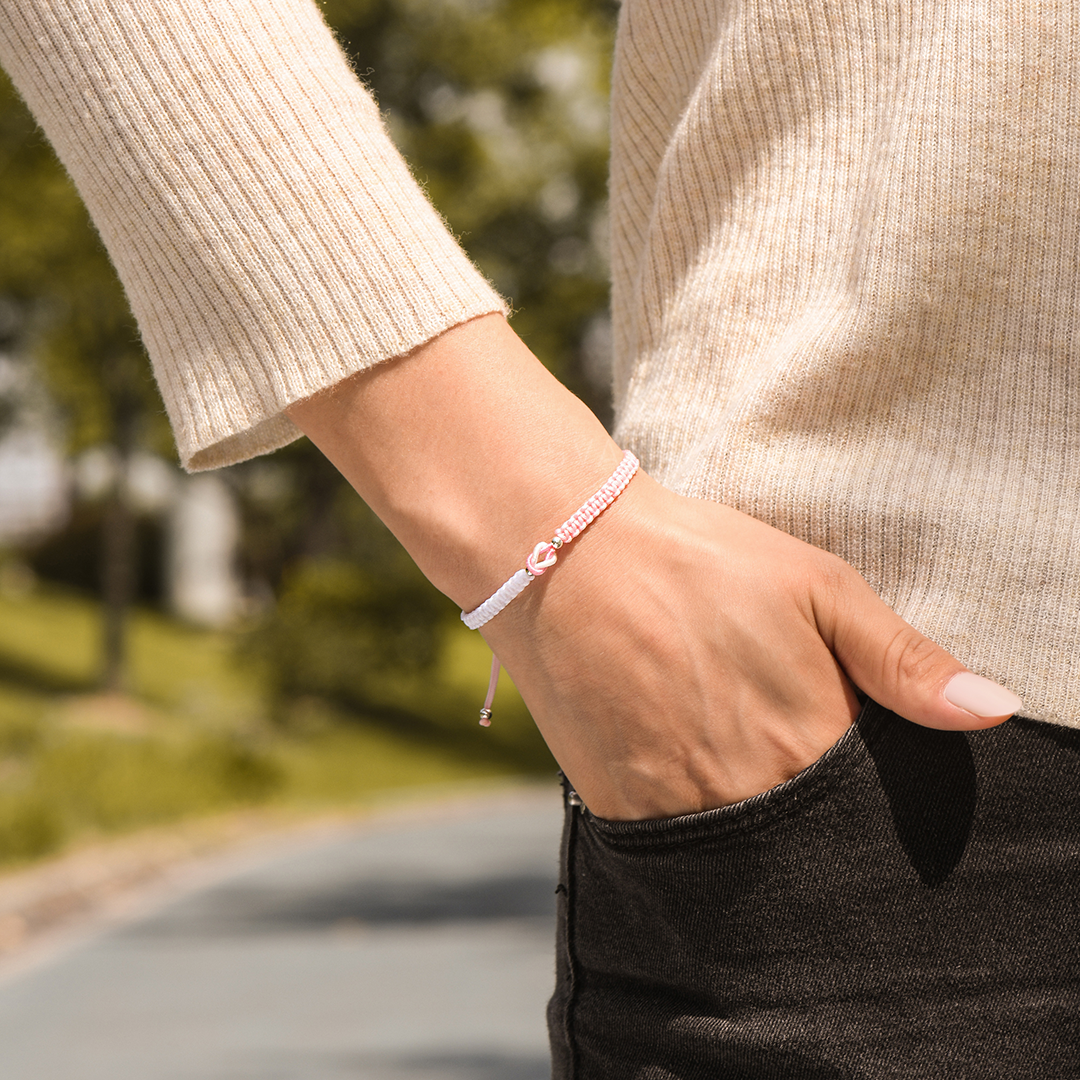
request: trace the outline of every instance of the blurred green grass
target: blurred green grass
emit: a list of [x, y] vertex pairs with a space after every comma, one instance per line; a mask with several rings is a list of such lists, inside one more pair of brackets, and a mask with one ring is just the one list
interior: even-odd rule
[[246, 660], [234, 634], [198, 630], [149, 611], [135, 611], [130, 624], [129, 691], [106, 696], [95, 689], [101, 619], [95, 602], [76, 594], [41, 586], [27, 595], [0, 595], [0, 865], [31, 861], [85, 840], [253, 806], [267, 806], [300, 813], [363, 804], [396, 789], [448, 784], [521, 774], [553, 774], [555, 767], [507, 678], [499, 689], [497, 727], [487, 732], [475, 723], [491, 660], [482, 639], [462, 628], [448, 627], [437, 668], [420, 679], [382, 681], [378, 696], [382, 706], [363, 716], [315, 698], [292, 703], [287, 724], [272, 722], [258, 665]]

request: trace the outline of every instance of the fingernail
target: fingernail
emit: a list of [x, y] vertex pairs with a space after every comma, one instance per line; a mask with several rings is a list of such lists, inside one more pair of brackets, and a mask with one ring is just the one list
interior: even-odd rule
[[1023, 707], [1022, 699], [999, 684], [970, 672], [963, 672], [954, 676], [946, 685], [943, 696], [952, 704], [979, 717], [991, 717], [1013, 715]]

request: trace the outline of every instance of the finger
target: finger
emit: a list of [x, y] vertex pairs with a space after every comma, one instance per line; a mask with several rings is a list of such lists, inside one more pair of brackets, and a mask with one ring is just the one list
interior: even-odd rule
[[829, 645], [852, 681], [875, 701], [906, 719], [925, 726], [943, 729], [981, 729], [1003, 722], [1022, 708], [1022, 699], [1004, 687], [969, 670], [953, 656], [916, 630], [883, 603], [860, 577], [848, 585], [843, 601], [836, 606]]

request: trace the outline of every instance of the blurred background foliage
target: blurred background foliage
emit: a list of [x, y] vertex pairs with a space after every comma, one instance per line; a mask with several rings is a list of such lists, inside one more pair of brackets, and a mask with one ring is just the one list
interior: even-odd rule
[[[0, 78], [0, 356], [19, 377], [0, 381], [0, 438], [28, 399], [73, 463], [89, 452], [108, 463], [105, 482], [77, 498], [61, 528], [9, 545], [0, 562], [0, 861], [39, 855], [88, 830], [106, 831], [264, 801], [304, 803], [361, 798], [378, 787], [554, 768], [520, 703], [504, 689], [492, 731], [479, 730], [475, 716], [487, 677], [488, 656], [480, 638], [463, 630], [454, 607], [427, 584], [391, 536], [307, 441], [222, 473], [239, 510], [238, 575], [243, 585], [243, 618], [213, 632], [184, 624], [165, 612], [166, 527], [131, 496], [130, 471], [140, 454], [174, 459], [163, 411], [122, 293], [77, 195], [9, 83]], [[376, 96], [394, 138], [465, 248], [514, 307], [514, 326], [542, 360], [606, 420], [608, 387], [606, 160], [609, 64], [616, 6], [613, 0], [322, 0], [321, 6], [358, 72]]]

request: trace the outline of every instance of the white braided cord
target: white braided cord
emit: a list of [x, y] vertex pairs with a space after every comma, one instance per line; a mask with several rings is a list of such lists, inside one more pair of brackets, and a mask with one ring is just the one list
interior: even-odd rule
[[527, 586], [535, 579], [526, 569], [520, 569], [487, 600], [471, 612], [461, 612], [461, 619], [469, 629], [478, 629], [497, 615], [524, 591]]

